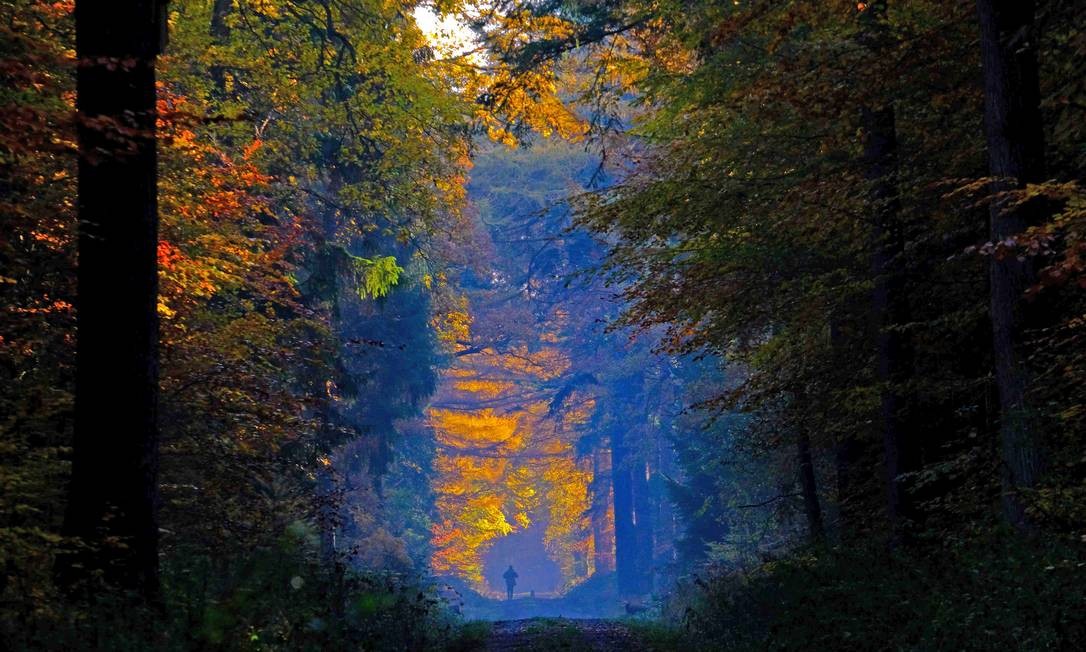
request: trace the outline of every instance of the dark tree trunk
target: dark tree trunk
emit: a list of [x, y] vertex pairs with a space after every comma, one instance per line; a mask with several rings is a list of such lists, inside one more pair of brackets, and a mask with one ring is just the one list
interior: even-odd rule
[[[675, 544], [680, 532], [680, 525], [677, 520], [678, 515], [674, 504], [665, 491], [658, 496], [654, 494], [656, 506], [654, 524], [654, 535], [655, 545], [654, 556], [658, 563], [664, 561], [670, 564], [677, 559], [676, 555]], [[675, 477], [676, 473], [674, 455], [671, 438], [667, 435], [665, 430], [660, 430], [656, 438], [656, 448], [657, 472], [666, 477]]]
[[838, 438], [834, 451], [834, 460], [836, 476], [837, 504], [840, 534], [842, 539], [851, 539], [861, 530], [862, 512], [859, 508], [859, 498], [857, 494], [862, 483], [858, 468], [860, 444], [854, 437], [848, 435]]
[[318, 461], [313, 465], [317, 470], [317, 486], [316, 490], [317, 522], [319, 528], [321, 559], [329, 569], [336, 564], [339, 557], [338, 553], [337, 536], [342, 520], [340, 514], [340, 494], [337, 487], [336, 475], [337, 471], [332, 463], [326, 464]]
[[[1044, 146], [1034, 28], [1034, 0], [977, 0], [984, 81], [985, 115], [990, 175], [994, 178], [990, 189], [995, 196], [990, 209], [990, 238], [998, 243], [1022, 232], [1036, 220], [1036, 208], [1029, 205], [1015, 206], [999, 195], [1045, 179]], [[990, 316], [992, 325], [995, 372], [1001, 407], [1000, 430], [1003, 458], [1004, 508], [1009, 523], [1022, 529], [1028, 525], [1020, 491], [1035, 486], [1046, 466], [1039, 426], [1027, 399], [1029, 378], [1020, 349], [1024, 328], [1022, 293], [1035, 282], [1035, 271], [1030, 260], [1021, 261], [1014, 255], [994, 256], [990, 264]]]
[[611, 469], [613, 500], [615, 544], [615, 565], [618, 590], [621, 595], [633, 596], [639, 593], [637, 558], [637, 533], [634, 520], [634, 511], [633, 488], [629, 456], [621, 426], [614, 428], [611, 435]]
[[[904, 261], [906, 234], [901, 218], [897, 182], [898, 173], [896, 115], [892, 104], [865, 106], [861, 108], [861, 125], [864, 136], [862, 161], [865, 177], [869, 183], [869, 200], [871, 221], [871, 263], [874, 286], [872, 294], [872, 319], [875, 339], [876, 377], [881, 387], [879, 421], [883, 444], [887, 497], [886, 505], [893, 538], [899, 541], [907, 534], [907, 524], [915, 515], [902, 475], [917, 468], [919, 460], [917, 434], [909, 432], [908, 403], [904, 394], [913, 366], [911, 344], [900, 328], [910, 321], [906, 292]], [[886, 1], [870, 3], [864, 13], [863, 41], [874, 57], [881, 55], [889, 44], [885, 21]]]
[[[228, 42], [230, 34], [230, 28], [227, 22], [227, 18], [232, 10], [233, 0], [214, 0], [210, 28], [210, 34], [217, 45], [223, 45]], [[210, 75], [220, 96], [225, 97], [226, 91], [226, 70], [224, 66], [216, 64], [210, 67]]]
[[164, 3], [154, 0], [78, 0], [75, 11], [78, 59], [77, 92], [79, 155], [78, 211], [80, 220], [78, 255], [78, 328], [74, 452], [64, 533], [92, 546], [92, 553], [64, 556], [58, 560], [58, 578], [69, 585], [91, 568], [102, 568], [108, 581], [152, 598], [158, 592], [158, 446], [156, 416], [158, 383], [157, 256], [157, 198], [155, 58], [163, 42]]
[[[321, 559], [324, 565], [332, 574], [331, 590], [329, 598], [331, 611], [336, 623], [343, 622], [346, 589], [345, 578], [346, 566], [338, 548], [337, 534], [342, 531], [343, 521], [340, 510], [343, 499], [340, 481], [342, 477], [333, 463], [325, 464], [319, 461], [315, 465], [317, 469], [317, 514], [320, 533], [320, 543]], [[325, 428], [329, 427], [326, 419]]]
[[808, 526], [809, 536], [812, 542], [821, 541], [825, 534], [811, 450], [811, 441], [806, 429], [801, 427], [797, 440], [797, 458], [800, 484]]
[[232, 10], [233, 0], [214, 0], [210, 29], [210, 34], [220, 40], [225, 40], [229, 35], [230, 30], [226, 20]]
[[633, 464], [632, 477], [634, 496], [634, 524], [636, 536], [636, 568], [638, 593], [645, 594], [652, 592], [654, 581], [654, 565], [655, 529], [652, 498], [649, 485], [650, 466], [639, 456]]
[[615, 546], [613, 524], [609, 521], [612, 489], [610, 469], [605, 467], [604, 452], [598, 449], [593, 452], [593, 473], [591, 518], [593, 537], [595, 573], [606, 573], [615, 570]]
[[[832, 416], [838, 430], [834, 450], [838, 519], [838, 529], [843, 540], [853, 538], [862, 531], [865, 515], [864, 505], [868, 486], [867, 480], [869, 469], [862, 464], [863, 443], [851, 429], [847, 412], [841, 405], [834, 405]], [[830, 344], [837, 372], [841, 374], [838, 387], [846, 387], [848, 382], [844, 377], [852, 373], [850, 365], [857, 342], [855, 334], [845, 327], [846, 320], [838, 314], [831, 314], [829, 321]]]
[[917, 469], [919, 458], [916, 434], [909, 432], [908, 403], [904, 393], [913, 369], [912, 350], [908, 337], [900, 328], [910, 320], [906, 294], [904, 267], [905, 233], [900, 218], [897, 191], [897, 144], [894, 108], [887, 106], [878, 109], [864, 108], [862, 115], [864, 134], [864, 161], [866, 178], [871, 182], [870, 195], [872, 210], [872, 274], [874, 278], [872, 297], [873, 326], [875, 333], [876, 377], [881, 386], [879, 422], [882, 436], [887, 490], [887, 512], [896, 538], [902, 536], [907, 523], [915, 514], [902, 475]]

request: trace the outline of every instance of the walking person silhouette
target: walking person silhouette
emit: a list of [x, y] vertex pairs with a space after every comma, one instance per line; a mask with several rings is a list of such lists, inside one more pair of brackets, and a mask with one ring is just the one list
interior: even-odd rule
[[513, 593], [518, 575], [511, 563], [502, 576], [505, 580], [507, 589], [507, 596], [510, 601], [513, 597]]

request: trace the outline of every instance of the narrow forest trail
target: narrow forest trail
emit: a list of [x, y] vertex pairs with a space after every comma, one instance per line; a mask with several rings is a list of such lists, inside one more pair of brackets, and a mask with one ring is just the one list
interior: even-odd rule
[[562, 650], [583, 651], [604, 651], [621, 650], [625, 652], [647, 652], [651, 649], [629, 627], [618, 621], [602, 619], [533, 618], [520, 620], [498, 621], [494, 623], [485, 648], [489, 652]]

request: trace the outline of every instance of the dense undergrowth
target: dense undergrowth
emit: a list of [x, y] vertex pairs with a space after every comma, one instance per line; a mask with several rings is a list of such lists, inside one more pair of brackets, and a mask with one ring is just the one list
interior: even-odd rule
[[163, 566], [163, 588], [158, 606], [151, 608], [103, 586], [84, 586], [78, 594], [39, 601], [40, 608], [6, 611], [0, 630], [6, 649], [92, 650], [477, 650], [488, 630], [485, 624], [465, 624], [438, 595], [435, 586], [422, 578], [389, 573], [362, 573], [321, 561], [317, 537], [313, 531], [297, 522], [272, 544], [254, 549], [245, 554], [217, 557], [181, 552]]
[[1010, 534], [992, 538], [948, 541], [907, 551], [892, 552], [884, 548], [812, 547], [786, 559], [768, 562], [753, 571], [724, 573], [683, 581], [663, 606], [664, 625], [643, 625], [647, 639], [660, 649], [749, 650], [1051, 650], [1082, 649], [1086, 642], [1086, 547], [1081, 542], [1039, 538], [1027, 541]]

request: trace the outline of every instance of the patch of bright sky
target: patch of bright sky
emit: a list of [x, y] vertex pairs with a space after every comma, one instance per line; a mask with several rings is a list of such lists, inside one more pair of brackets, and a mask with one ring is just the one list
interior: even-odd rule
[[439, 58], [446, 58], [460, 56], [477, 49], [478, 44], [473, 33], [453, 16], [439, 16], [431, 5], [421, 4], [414, 9], [414, 16], [417, 24], [426, 35], [431, 44], [436, 51]]

